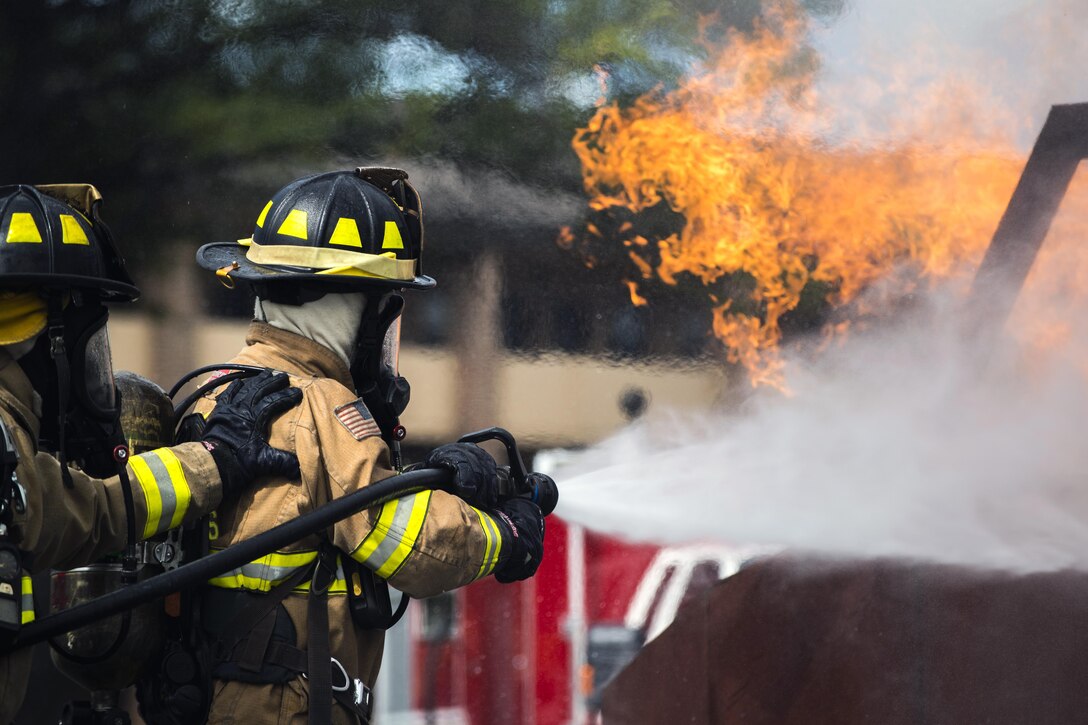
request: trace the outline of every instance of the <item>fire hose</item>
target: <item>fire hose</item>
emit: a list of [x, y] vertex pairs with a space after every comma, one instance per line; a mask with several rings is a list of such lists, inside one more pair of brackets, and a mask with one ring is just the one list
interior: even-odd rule
[[[11, 648], [16, 649], [31, 645], [184, 589], [200, 585], [209, 579], [241, 566], [324, 529], [343, 519], [361, 511], [424, 489], [440, 489], [449, 484], [452, 474], [446, 469], [420, 469], [392, 476], [325, 504], [309, 512], [244, 541], [175, 569], [123, 588], [81, 605], [55, 613], [24, 625]], [[516, 471], [510, 471], [506, 483], [515, 487], [509, 494], [528, 497], [540, 506], [545, 515], [550, 514], [557, 502], [558, 492], [551, 478], [537, 474], [518, 476]], [[465, 436], [477, 440], [496, 437], [510, 445], [501, 434], [510, 435], [499, 428]], [[515, 470], [521, 462], [512, 456], [511, 461]], [[500, 475], [500, 488], [504, 479]]]

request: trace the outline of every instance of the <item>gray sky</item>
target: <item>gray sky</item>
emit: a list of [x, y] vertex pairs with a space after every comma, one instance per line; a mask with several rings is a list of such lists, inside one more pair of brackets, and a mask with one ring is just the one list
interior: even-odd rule
[[815, 29], [813, 38], [824, 57], [825, 83], [855, 87], [862, 78], [889, 86], [894, 75], [920, 87], [939, 74], [956, 73], [977, 87], [987, 88], [1017, 126], [1015, 139], [1021, 147], [1029, 146], [1051, 104], [1088, 101], [1088, 37], [1088, 0], [853, 0], [844, 14], [826, 26]]

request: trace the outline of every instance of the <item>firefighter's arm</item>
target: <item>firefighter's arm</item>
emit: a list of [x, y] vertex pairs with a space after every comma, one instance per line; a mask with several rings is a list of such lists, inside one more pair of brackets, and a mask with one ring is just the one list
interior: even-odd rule
[[[299, 403], [302, 392], [288, 385], [287, 376], [269, 373], [234, 382], [224, 392], [204, 431], [207, 440], [154, 450], [131, 457], [125, 468], [132, 494], [136, 537], [142, 540], [187, 523], [214, 510], [226, 492], [235, 494], [261, 476], [298, 472], [297, 459], [291, 454], [268, 447], [266, 436], [271, 419]], [[16, 519], [22, 549], [35, 552], [34, 569], [78, 567], [123, 549], [127, 542], [127, 515], [124, 500], [124, 485], [119, 476], [99, 480], [71, 468], [71, 487], [64, 485], [60, 462], [53, 456], [36, 451], [29, 432], [10, 421], [20, 459], [16, 472], [28, 494], [28, 505], [21, 519]]]
[[[127, 542], [127, 520], [122, 483], [119, 476], [98, 480], [71, 468], [72, 487], [64, 486], [59, 460], [45, 453], [33, 453], [30, 446], [16, 444], [28, 454], [22, 455], [16, 473], [28, 493], [27, 512], [17, 524], [22, 534], [20, 546], [35, 553], [34, 570], [50, 567], [69, 568], [86, 564], [123, 549]], [[144, 539], [190, 521], [213, 510], [220, 500], [220, 480], [217, 467], [209, 451], [200, 443], [187, 443], [172, 448], [154, 450], [131, 458], [126, 469], [132, 492], [137, 538]]]
[[429, 490], [389, 502], [371, 514], [372, 526], [361, 538], [356, 532], [354, 546], [348, 550], [353, 558], [362, 563], [399, 590], [418, 598], [430, 596], [459, 587], [492, 573], [502, 554], [503, 537], [492, 515], [468, 505], [460, 499], [445, 492]]
[[371, 528], [354, 548], [341, 547], [396, 588], [414, 597], [423, 598], [456, 588], [491, 574], [500, 582], [508, 583], [529, 578], [534, 574], [543, 556], [544, 518], [539, 507], [527, 499], [517, 498], [498, 503], [495, 508], [487, 511], [475, 507], [444, 491], [427, 490], [389, 502], [371, 514]]
[[[429, 596], [461, 586], [492, 572], [500, 554], [501, 538], [498, 528], [491, 516], [442, 491], [424, 490], [360, 513], [335, 524], [332, 543], [402, 591], [416, 597]], [[314, 439], [306, 442], [301, 435], [297, 441], [300, 459], [318, 454], [324, 463], [329, 497], [338, 498], [391, 475], [388, 450], [362, 401], [331, 397], [315, 405], [313, 410], [325, 412], [314, 416]], [[310, 453], [303, 449], [314, 445]]]

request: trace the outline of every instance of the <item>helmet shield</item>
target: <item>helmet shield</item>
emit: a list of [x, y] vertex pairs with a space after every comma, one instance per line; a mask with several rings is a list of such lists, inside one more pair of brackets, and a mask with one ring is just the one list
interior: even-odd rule
[[399, 358], [400, 340], [401, 318], [397, 317], [390, 325], [383, 340], [381, 358], [383, 367], [392, 372], [393, 375], [399, 375]]
[[314, 286], [328, 290], [347, 291], [377, 287], [426, 289], [434, 286], [434, 280], [421, 274], [422, 220], [419, 198], [403, 171], [392, 169], [361, 169], [303, 177], [282, 188], [262, 209], [251, 236], [236, 243], [207, 244], [197, 251], [198, 264], [223, 276], [273, 288], [286, 284]]
[[51, 354], [51, 335], [41, 334], [33, 349], [18, 361], [42, 399], [40, 443], [47, 450], [64, 453], [67, 459], [79, 463], [91, 475], [102, 476], [115, 472], [115, 465], [110, 457], [110, 449], [119, 430], [117, 393], [113, 378], [107, 325], [108, 309], [96, 298], [74, 293], [61, 315], [64, 345], [64, 366], [69, 372], [62, 378], [57, 372], [61, 367]]
[[89, 416], [104, 420], [113, 420], [118, 414], [116, 389], [112, 367], [106, 315], [103, 315], [84, 331], [73, 350], [73, 387], [80, 404]]

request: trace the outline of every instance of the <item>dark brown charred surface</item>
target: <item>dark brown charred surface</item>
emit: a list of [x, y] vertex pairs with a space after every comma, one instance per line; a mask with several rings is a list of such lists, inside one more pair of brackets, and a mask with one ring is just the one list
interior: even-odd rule
[[606, 725], [743, 723], [749, 725], [836, 725], [871, 723], [881, 725], [1088, 723], [1088, 688], [1083, 685], [1088, 666], [1088, 574], [1060, 573], [1019, 576], [913, 563], [774, 560], [747, 567], [683, 609], [672, 626], [649, 645], [604, 691], [603, 714]]

